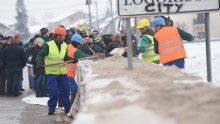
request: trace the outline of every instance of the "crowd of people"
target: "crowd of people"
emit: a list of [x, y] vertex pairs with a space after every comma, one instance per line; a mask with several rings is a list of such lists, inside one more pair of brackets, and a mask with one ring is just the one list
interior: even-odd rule
[[[80, 30], [76, 28], [71, 28], [67, 30], [64, 26], [60, 25], [50, 31], [46, 28], [42, 28], [38, 31], [41, 32], [32, 37], [29, 42], [23, 45], [21, 41], [21, 35], [7, 36], [0, 35], [0, 95], [5, 95], [9, 97], [21, 95], [24, 90], [22, 86], [23, 76], [23, 69], [27, 63], [34, 66], [28, 66], [29, 78], [29, 87], [35, 91], [36, 97], [49, 97], [48, 104], [48, 115], [53, 115], [57, 104], [60, 106], [65, 108], [65, 113], [68, 113], [77, 93], [77, 83], [74, 78], [75, 78], [77, 63], [79, 59], [95, 55], [97, 53], [103, 53], [107, 57], [111, 56], [109, 53], [116, 48], [123, 48], [124, 52], [123, 56], [126, 57], [128, 49], [126, 45], [126, 28], [122, 29], [119, 34], [109, 34], [101, 35], [98, 30], [93, 30], [89, 36], [84, 30]], [[183, 44], [183, 40], [191, 41], [193, 40], [193, 36], [179, 28], [171, 25], [167, 22], [166, 18], [158, 17], [152, 21], [155, 30], [150, 29], [150, 21], [146, 19], [141, 19], [139, 22], [137, 27], [141, 33], [140, 44], [138, 47], [136, 37], [132, 34], [132, 40], [133, 56], [141, 55], [143, 61], [150, 62], [157, 64], [162, 64], [166, 66], [174, 65], [180, 68], [184, 68], [184, 58], [187, 58]], [[33, 74], [29, 73], [33, 70]]]
[[[64, 26], [60, 25], [50, 31], [46, 28], [41, 28], [38, 34], [34, 35], [25, 45], [21, 41], [21, 35], [10, 36], [6, 36], [0, 35], [0, 69], [1, 67], [0, 76], [0, 94], [8, 97], [21, 95], [24, 90], [22, 86], [23, 76], [23, 68], [28, 64], [29, 80], [29, 88], [34, 90], [37, 97], [49, 97], [48, 105], [49, 107], [48, 115], [54, 114], [57, 101], [59, 101], [59, 106], [64, 107], [67, 114], [75, 98], [77, 91], [77, 85], [75, 79], [74, 81], [76, 69], [78, 59], [91, 56], [97, 53], [103, 53], [106, 57], [110, 56], [109, 52], [117, 47], [124, 47], [126, 41], [122, 41], [120, 37], [127, 37], [122, 33], [117, 36], [110, 34], [101, 35], [96, 29], [92, 31], [91, 35], [86, 34], [86, 32], [75, 28], [71, 28], [67, 30]], [[71, 101], [69, 98], [69, 90], [71, 94]], [[72, 61], [68, 63], [63, 63], [68, 61]], [[63, 64], [56, 64], [61, 62]], [[47, 65], [52, 65], [53, 66], [44, 66]]]

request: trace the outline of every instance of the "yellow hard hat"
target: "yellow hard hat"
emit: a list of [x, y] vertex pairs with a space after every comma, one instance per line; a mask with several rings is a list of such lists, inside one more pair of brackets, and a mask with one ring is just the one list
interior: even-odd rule
[[138, 29], [146, 27], [146, 26], [150, 26], [150, 23], [148, 19], [141, 19], [139, 22], [137, 27]]

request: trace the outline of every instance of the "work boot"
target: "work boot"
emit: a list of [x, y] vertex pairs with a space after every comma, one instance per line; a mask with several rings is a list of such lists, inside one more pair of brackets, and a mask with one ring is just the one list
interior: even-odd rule
[[49, 115], [54, 115], [54, 112], [49, 111], [48, 114]]
[[26, 91], [22, 88], [19, 88], [19, 91]]
[[23, 93], [20, 92], [18, 92], [11, 95], [12, 96], [16, 96], [14, 97], [19, 96]]
[[3, 92], [0, 92], [0, 95], [5, 95], [7, 93]]
[[10, 97], [11, 95], [11, 93], [6, 93], [5, 96]]

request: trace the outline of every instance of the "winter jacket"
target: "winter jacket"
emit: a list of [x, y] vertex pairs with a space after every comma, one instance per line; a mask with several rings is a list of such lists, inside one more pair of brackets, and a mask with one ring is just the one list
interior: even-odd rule
[[144, 35], [141, 39], [141, 43], [140, 43], [142, 47], [139, 48], [139, 52], [142, 53], [142, 59], [147, 62], [153, 62], [157, 64], [159, 63], [159, 55], [154, 52], [154, 43], [153, 36], [149, 35]]
[[109, 54], [113, 49], [120, 47], [120, 41], [113, 41], [109, 43], [106, 48], [106, 52]]
[[[140, 46], [144, 46], [149, 45], [153, 42], [147, 37], [147, 35], [154, 36], [154, 32], [150, 29], [149, 28], [146, 32], [141, 35], [141, 40], [140, 38], [141, 42], [140, 40]], [[145, 47], [140, 47], [139, 50], [140, 53], [142, 53], [148, 50], [145, 49], [147, 48]]]
[[31, 60], [31, 64], [35, 65], [34, 66], [33, 71], [35, 75], [36, 76], [41, 75], [39, 74], [45, 73], [45, 68], [37, 68], [37, 65], [35, 60], [38, 53], [42, 48], [43, 47], [35, 46], [31, 48], [31, 53], [32, 57]]
[[49, 42], [49, 37], [46, 37], [42, 35], [40, 35], [40, 39], [41, 37], [44, 41], [45, 42]]
[[[83, 46], [80, 47], [80, 49], [79, 49], [81, 52], [87, 54], [87, 55], [93, 55], [93, 52], [89, 48], [90, 47], [95, 53], [104, 53], [106, 51], [102, 47], [100, 47], [97, 45], [95, 44], [93, 46], [92, 45], [89, 45], [87, 46], [85, 43]], [[88, 47], [89, 46], [89, 47]]]
[[28, 59], [31, 55], [31, 49], [33, 45], [33, 40], [32, 39], [27, 43], [25, 44], [24, 49], [25, 47], [25, 52]]
[[2, 58], [1, 58], [3, 50], [5, 46], [4, 44], [0, 43], [0, 69], [4, 68], [3, 67]]
[[31, 55], [31, 50], [33, 46], [34, 40], [39, 37], [39, 35], [35, 35], [31, 40], [30, 38], [30, 41], [24, 45], [25, 51], [28, 59]]
[[5, 48], [4, 49], [2, 54], [2, 58], [3, 66], [7, 67], [6, 68], [6, 69], [10, 69], [21, 68], [25, 67], [26, 63], [26, 55], [24, 49], [17, 45], [17, 44], [13, 44]]

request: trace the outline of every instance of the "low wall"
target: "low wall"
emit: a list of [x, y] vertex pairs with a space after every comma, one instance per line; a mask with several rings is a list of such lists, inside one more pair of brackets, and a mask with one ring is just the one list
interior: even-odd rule
[[219, 124], [220, 120], [220, 88], [213, 87], [205, 83], [201, 82], [200, 78], [184, 73], [180, 70], [174, 67], [169, 67], [159, 66], [152, 63], [147, 63], [137, 59], [133, 60], [134, 70], [127, 70], [127, 59], [120, 57], [112, 57], [106, 59], [93, 62], [85, 62], [80, 65], [81, 69], [80, 73], [81, 77], [79, 81], [81, 97], [80, 109], [77, 114], [74, 114], [75, 119], [73, 124]]

